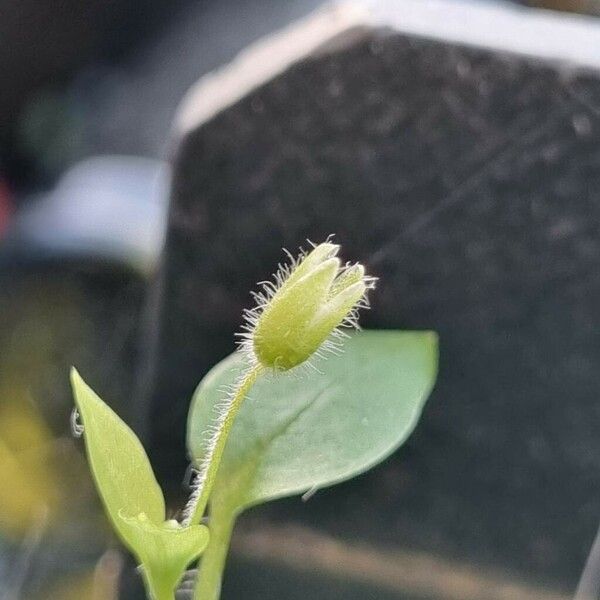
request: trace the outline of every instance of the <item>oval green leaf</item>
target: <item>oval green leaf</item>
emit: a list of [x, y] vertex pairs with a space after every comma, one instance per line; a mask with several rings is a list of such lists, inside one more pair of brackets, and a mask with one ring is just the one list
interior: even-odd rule
[[[225, 503], [235, 512], [272, 499], [301, 493], [343, 481], [367, 470], [385, 458], [403, 443], [415, 427], [437, 375], [437, 335], [432, 332], [366, 331], [352, 335], [344, 344], [344, 352], [317, 364], [322, 373], [314, 371], [300, 374], [273, 373], [263, 376], [254, 386], [239, 412], [230, 435], [213, 490], [212, 498]], [[244, 365], [243, 358], [235, 352], [210, 371], [196, 390], [188, 420], [188, 447], [195, 464], [199, 462], [206, 450], [208, 428], [214, 423], [226, 387], [234, 384]]]

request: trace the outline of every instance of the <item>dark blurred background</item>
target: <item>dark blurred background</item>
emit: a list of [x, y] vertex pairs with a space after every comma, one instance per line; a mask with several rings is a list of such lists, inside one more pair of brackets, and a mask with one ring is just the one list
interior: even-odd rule
[[[68, 429], [71, 406], [66, 369], [74, 363], [142, 435], [147, 437], [151, 376], [146, 370], [156, 329], [157, 279], [167, 227], [171, 159], [177, 152], [170, 132], [173, 119], [185, 92], [204, 74], [228, 62], [251, 42], [290, 23], [322, 4], [317, 0], [282, 2], [278, 0], [119, 0], [0, 0], [0, 482], [0, 600], [41, 599], [51, 600], [132, 598], [140, 591], [127, 559], [117, 547], [100, 510], [79, 445]], [[289, 531], [341, 567], [306, 579], [302, 574], [306, 568], [293, 558], [264, 577], [256, 576], [255, 562], [248, 559], [250, 546], [268, 562], [285, 546], [280, 529], [269, 533], [262, 522], [257, 534], [251, 527], [237, 540], [236, 576], [228, 583], [227, 598], [247, 597], [246, 582], [256, 586], [252, 597], [276, 598], [298, 588], [329, 590], [331, 598], [422, 598], [426, 596], [400, 594], [389, 553], [339, 546], [331, 538]], [[530, 7], [600, 16], [600, 0], [530, 0]], [[367, 575], [354, 585], [345, 581], [350, 570], [367, 567]], [[452, 563], [433, 563], [419, 566], [452, 573]], [[176, 473], [170, 482], [174, 501], [183, 473]], [[469, 581], [469, 570], [457, 564], [455, 573]], [[528, 596], [519, 591], [502, 597], [533, 598], [535, 590]], [[407, 564], [419, 557], [398, 557]], [[382, 476], [381, 486], [393, 485]], [[541, 539], [539, 553], [547, 551]]]
[[[294, 2], [227, 0], [220, 2], [204, 0], [81, 1], [48, 2], [5, 0], [0, 5], [0, 150], [1, 198], [12, 197], [12, 204], [23, 203], [23, 192], [50, 186], [65, 169], [81, 158], [99, 153], [129, 153], [156, 158], [165, 158], [171, 119], [185, 91], [204, 73], [225, 63], [250, 42], [300, 17], [322, 3], [315, 0], [299, 0]], [[531, 0], [520, 4], [566, 11], [593, 14], [600, 12], [597, 0]]]

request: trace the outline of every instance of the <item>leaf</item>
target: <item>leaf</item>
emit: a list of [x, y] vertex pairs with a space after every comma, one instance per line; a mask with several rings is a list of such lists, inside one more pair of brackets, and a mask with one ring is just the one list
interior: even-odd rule
[[[437, 335], [430, 332], [369, 331], [356, 334], [344, 343], [344, 353], [319, 363], [322, 373], [312, 372], [298, 375], [281, 373], [268, 374], [257, 381], [237, 416], [216, 479], [212, 499], [227, 504], [233, 512], [273, 499], [300, 493], [341, 482], [367, 470], [384, 459], [404, 442], [414, 428], [435, 381], [437, 372]], [[236, 352], [214, 367], [201, 382], [194, 396], [188, 423], [188, 446], [194, 461], [198, 463], [206, 450], [207, 430], [214, 422], [219, 404], [223, 399], [223, 388], [234, 383], [243, 367], [243, 358]]]
[[82, 420], [88, 458], [95, 482], [110, 520], [123, 541], [141, 562], [146, 582], [152, 598], [157, 600], [170, 599], [176, 586], [189, 562], [198, 557], [208, 543], [208, 529], [201, 524], [183, 528], [176, 521], [165, 521], [165, 504], [162, 492], [157, 482], [144, 448], [135, 434], [93, 391], [73, 368], [71, 378], [76, 404]]
[[144, 448], [135, 434], [118, 416], [109, 406], [105, 404], [83, 380], [77, 371], [73, 370], [71, 376], [75, 399], [84, 427], [86, 449], [91, 469], [106, 510], [114, 526], [122, 535], [130, 530], [123, 525], [122, 517], [136, 517], [144, 512], [149, 520], [158, 525], [165, 521], [165, 504], [162, 492], [156, 479]]

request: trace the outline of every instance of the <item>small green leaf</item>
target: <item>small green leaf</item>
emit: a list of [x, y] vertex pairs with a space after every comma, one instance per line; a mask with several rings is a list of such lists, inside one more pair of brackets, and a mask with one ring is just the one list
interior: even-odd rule
[[[368, 331], [356, 334], [344, 343], [344, 352], [317, 364], [322, 373], [312, 372], [298, 375], [275, 373], [263, 376], [254, 386], [236, 418], [213, 489], [213, 501], [227, 504], [232, 511], [239, 512], [248, 506], [326, 486], [351, 478], [380, 462], [404, 442], [415, 426], [435, 381], [437, 372], [437, 336], [431, 332]], [[203, 380], [195, 393], [188, 423], [188, 446], [195, 461], [199, 461], [206, 450], [206, 430], [213, 423], [223, 396], [223, 388], [235, 382], [243, 366], [243, 359], [236, 353], [219, 363]]]
[[197, 525], [185, 528], [173, 521], [165, 521], [165, 504], [163, 495], [155, 477], [144, 448], [135, 434], [93, 391], [73, 368], [71, 378], [76, 405], [82, 421], [88, 459], [96, 485], [111, 523], [125, 544], [140, 561], [151, 597], [157, 600], [171, 600], [175, 589], [187, 565], [203, 551], [208, 542], [208, 531], [205, 526]]
[[106, 510], [116, 529], [125, 531], [120, 517], [135, 517], [144, 512], [150, 521], [159, 525], [165, 520], [165, 504], [162, 492], [156, 480], [144, 448], [135, 434], [118, 416], [109, 406], [105, 404], [83, 380], [77, 371], [73, 369], [71, 376], [75, 400], [84, 428], [86, 448], [91, 469]]

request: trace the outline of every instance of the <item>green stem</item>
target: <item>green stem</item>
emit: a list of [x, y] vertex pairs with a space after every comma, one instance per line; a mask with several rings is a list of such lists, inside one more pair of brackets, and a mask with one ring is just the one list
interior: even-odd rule
[[212, 450], [204, 462], [207, 466], [205, 473], [201, 475], [203, 479], [202, 486], [188, 510], [188, 518], [184, 521], [184, 525], [196, 524], [200, 522], [204, 514], [226, 444], [230, 432], [237, 414], [249, 390], [263, 370], [262, 365], [258, 364], [248, 370], [241, 380], [232, 397], [220, 428], [213, 437], [211, 445]]
[[142, 573], [148, 598], [152, 600], [175, 600], [175, 592], [174, 590], [175, 586], [170, 577], [151, 580], [148, 576], [146, 570], [142, 568]]
[[210, 542], [202, 556], [194, 593], [194, 600], [219, 600], [221, 589], [223, 573], [235, 519], [233, 513], [229, 511], [218, 510], [211, 514], [210, 527]]

